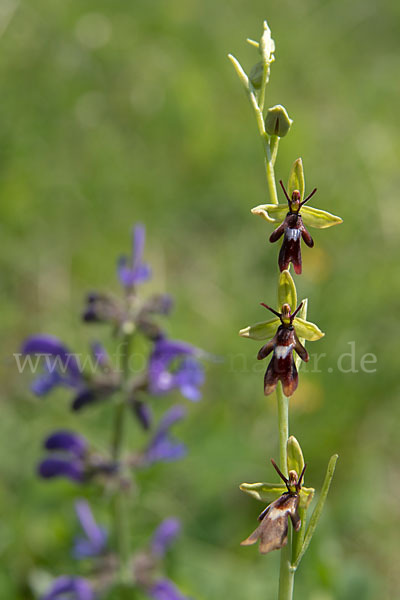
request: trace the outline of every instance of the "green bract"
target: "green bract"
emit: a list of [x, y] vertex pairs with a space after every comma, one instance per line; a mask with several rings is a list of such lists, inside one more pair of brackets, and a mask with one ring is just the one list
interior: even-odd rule
[[295, 286], [293, 279], [288, 270], [283, 270], [280, 274], [278, 286], [278, 311], [281, 310], [282, 304], [289, 304], [289, 305], [293, 311], [297, 306], [297, 294]]

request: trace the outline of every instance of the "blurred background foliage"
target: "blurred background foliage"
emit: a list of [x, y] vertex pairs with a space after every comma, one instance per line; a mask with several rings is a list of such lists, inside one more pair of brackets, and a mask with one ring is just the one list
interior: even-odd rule
[[[275, 302], [277, 248], [266, 243], [271, 228], [248, 211], [266, 200], [262, 153], [250, 107], [226, 55], [232, 51], [248, 71], [258, 58], [244, 38], [259, 38], [264, 17], [268, 19], [277, 47], [266, 104], [282, 103], [295, 121], [289, 136], [281, 141], [276, 177], [286, 179], [292, 161], [302, 155], [309, 189], [319, 187], [314, 205], [343, 216], [344, 225], [325, 232], [315, 231], [316, 248], [304, 250], [304, 275], [296, 279], [299, 295], [310, 297], [309, 315], [326, 333], [326, 338], [308, 347], [310, 352], [326, 353], [316, 373], [305, 372], [291, 404], [291, 430], [300, 440], [308, 463], [307, 484], [320, 488], [329, 456], [337, 451], [341, 459], [322, 522], [298, 573], [295, 597], [313, 600], [395, 598], [400, 585], [398, 535], [399, 517], [398, 424], [400, 415], [398, 367], [399, 335], [399, 130], [400, 4], [392, 0], [290, 0], [217, 3], [210, 0], [99, 1], [0, 0], [0, 211], [2, 311], [1, 410], [0, 597], [30, 600], [29, 582], [42, 572], [73, 573], [75, 568], [69, 549], [76, 527], [72, 504], [77, 490], [70, 482], [39, 482], [34, 475], [43, 437], [51, 428], [72, 427], [106, 445], [110, 412], [104, 407], [77, 416], [68, 412], [68, 392], [37, 400], [28, 391], [28, 378], [18, 375], [12, 354], [26, 335], [45, 331], [59, 336], [76, 351], [84, 351], [88, 340], [103, 337], [103, 329], [81, 328], [80, 314], [85, 291], [95, 289], [116, 291], [115, 258], [130, 247], [129, 229], [135, 221], [144, 221], [148, 230], [147, 259], [152, 263], [156, 279], [145, 289], [168, 291], [177, 299], [170, 332], [225, 359], [209, 365], [202, 404], [191, 405], [189, 416], [176, 433], [190, 446], [189, 458], [177, 464], [156, 466], [140, 477], [140, 506], [132, 514], [132, 541], [142, 542], [164, 516], [182, 517], [185, 532], [170, 556], [170, 574], [192, 598], [276, 598], [278, 553], [260, 558], [255, 548], [243, 549], [238, 544], [254, 527], [260, 505], [239, 492], [238, 483], [272, 479], [269, 457], [278, 455], [274, 400], [262, 396], [263, 365], [256, 365], [257, 342], [238, 338], [237, 329], [267, 317], [258, 302]], [[350, 350], [354, 341], [357, 372], [340, 372], [338, 358]], [[359, 361], [366, 352], [377, 355], [376, 373], [362, 372]], [[99, 498], [93, 498], [96, 516], [107, 520]], [[133, 445], [139, 430], [132, 420], [129, 439]], [[157, 400], [161, 411], [178, 398]], [[348, 370], [352, 367], [349, 355], [342, 364]]]

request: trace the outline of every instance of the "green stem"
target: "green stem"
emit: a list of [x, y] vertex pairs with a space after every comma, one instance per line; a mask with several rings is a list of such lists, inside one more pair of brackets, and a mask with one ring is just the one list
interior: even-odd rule
[[[129, 486], [120, 480], [114, 496], [113, 506], [114, 520], [114, 531], [119, 557], [119, 577], [121, 582], [125, 582], [129, 580], [130, 575], [128, 566], [128, 562], [130, 554], [129, 525], [129, 513], [128, 506]], [[126, 383], [129, 377], [129, 365], [130, 347], [132, 339], [132, 332], [124, 336], [122, 343], [122, 360], [121, 364], [122, 376], [122, 389], [120, 394], [115, 403], [114, 418], [114, 424], [112, 433], [111, 448], [111, 453], [113, 461], [118, 462], [120, 458], [123, 446], [124, 426], [125, 415], [127, 406], [125, 397], [126, 391]]]
[[276, 156], [276, 151], [274, 154], [271, 150], [269, 137], [265, 130], [263, 114], [252, 87], [246, 74], [237, 59], [230, 54], [228, 56], [234, 67], [236, 72], [246, 91], [255, 114], [257, 125], [262, 142], [265, 158], [265, 166], [267, 183], [270, 201], [274, 204], [278, 204], [278, 199], [275, 180], [274, 167]]
[[276, 153], [271, 153], [270, 139], [265, 130], [263, 114], [257, 102], [255, 94], [249, 90], [249, 98], [255, 114], [257, 125], [261, 139], [265, 156], [265, 167], [268, 190], [271, 203], [278, 204], [278, 198], [277, 194], [274, 169], [274, 165], [276, 158]]
[[[279, 453], [280, 469], [285, 476], [288, 476], [287, 461], [287, 442], [289, 435], [289, 399], [283, 393], [282, 386], [279, 381], [276, 391], [278, 412], [279, 444]], [[286, 546], [281, 549], [279, 585], [279, 589], [278, 600], [292, 600], [293, 593], [295, 569], [291, 567], [292, 549], [292, 527], [289, 523], [288, 541]]]
[[288, 415], [289, 399], [285, 396], [284, 396], [281, 383], [279, 382], [276, 390], [278, 413], [279, 443], [279, 458], [280, 468], [282, 472], [286, 477], [288, 476], [287, 463], [287, 442], [289, 435], [289, 413]]
[[[278, 600], [292, 600], [293, 596], [294, 580], [295, 573], [296, 569], [291, 566], [291, 554], [290, 550], [291, 542], [291, 535], [288, 535], [288, 544], [281, 549], [280, 566], [279, 587], [279, 591]], [[291, 533], [291, 525], [289, 525]]]

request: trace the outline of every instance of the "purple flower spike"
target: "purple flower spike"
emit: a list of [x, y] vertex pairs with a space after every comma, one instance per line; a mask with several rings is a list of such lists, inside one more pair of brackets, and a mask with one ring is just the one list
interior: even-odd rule
[[65, 477], [76, 482], [80, 482], [84, 481], [86, 468], [85, 462], [88, 446], [86, 440], [72, 432], [63, 430], [55, 432], [45, 440], [44, 447], [53, 454], [45, 459], [39, 464], [38, 471], [39, 475], [45, 479], [49, 479], [57, 477]]
[[167, 579], [161, 579], [156, 582], [149, 590], [149, 596], [155, 600], [187, 600], [187, 597], [183, 595], [175, 585], [174, 583]]
[[162, 522], [156, 530], [152, 538], [151, 549], [153, 555], [162, 558], [171, 544], [179, 534], [181, 529], [180, 522], [175, 518], [168, 518], [162, 521]]
[[103, 553], [106, 547], [107, 541], [107, 533], [105, 529], [97, 525], [90, 508], [89, 504], [84, 500], [78, 500], [75, 504], [76, 513], [85, 536], [76, 538], [73, 550], [74, 557], [78, 559], [97, 556]]
[[186, 412], [185, 407], [177, 405], [172, 407], [164, 416], [160, 422], [152, 438], [143, 455], [143, 463], [147, 466], [159, 461], [168, 462], [177, 460], [186, 455], [186, 447], [183, 443], [175, 441], [170, 435], [169, 430], [173, 424], [180, 420], [185, 416]]
[[42, 600], [94, 600], [95, 596], [94, 592], [89, 582], [81, 577], [59, 576], [52, 584], [49, 590], [41, 599]]
[[133, 242], [132, 255], [130, 259], [124, 255], [119, 259], [118, 266], [118, 274], [121, 284], [128, 289], [147, 280], [151, 277], [151, 269], [146, 263], [142, 262], [145, 239], [145, 229], [143, 225], [138, 224], [133, 227]]
[[200, 350], [183, 342], [169, 340], [163, 337], [161, 337], [155, 341], [154, 348], [149, 360], [149, 389], [152, 394], [159, 395], [165, 394], [176, 388], [180, 390], [181, 394], [192, 401], [197, 401], [202, 397], [199, 388], [204, 382], [204, 371], [202, 366], [195, 357], [201, 354]]

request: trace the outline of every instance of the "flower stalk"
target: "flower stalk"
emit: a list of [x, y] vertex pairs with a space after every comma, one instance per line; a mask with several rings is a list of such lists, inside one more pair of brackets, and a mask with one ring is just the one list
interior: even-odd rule
[[305, 225], [322, 229], [341, 223], [341, 218], [324, 211], [307, 206], [303, 207], [315, 193], [315, 189], [305, 197], [305, 186], [303, 165], [301, 159], [297, 159], [292, 165], [286, 189], [282, 180], [280, 182], [286, 201], [279, 203], [275, 176], [275, 165], [277, 158], [280, 138], [289, 132], [292, 122], [285, 108], [280, 104], [265, 110], [266, 89], [274, 56], [275, 45], [268, 25], [265, 21], [260, 42], [247, 41], [261, 53], [261, 62], [255, 64], [248, 77], [236, 57], [228, 55], [246, 91], [255, 116], [263, 147], [267, 188], [270, 203], [254, 207], [251, 212], [276, 225], [268, 241], [273, 242], [283, 239], [278, 260], [280, 275], [278, 287], [278, 310], [264, 303], [260, 303], [274, 314], [274, 318], [240, 329], [241, 337], [263, 340], [264, 344], [256, 356], [260, 360], [272, 354], [264, 379], [264, 393], [267, 397], [275, 390], [277, 403], [279, 456], [280, 470], [272, 459], [274, 466], [285, 485], [268, 483], [242, 484], [241, 489], [258, 500], [271, 502], [258, 517], [260, 523], [255, 531], [240, 544], [247, 546], [259, 542], [260, 553], [265, 554], [275, 549], [281, 550], [278, 600], [292, 600], [295, 574], [300, 561], [308, 547], [320, 517], [334, 472], [337, 455], [331, 458], [318, 502], [307, 525], [307, 511], [316, 490], [302, 486], [306, 466], [300, 445], [294, 437], [289, 438], [289, 403], [298, 386], [298, 373], [301, 363], [309, 361], [309, 355], [304, 345], [306, 341], [316, 341], [324, 335], [317, 325], [307, 321], [308, 298], [303, 300], [297, 307], [297, 294], [295, 284], [290, 272], [291, 264], [297, 276], [302, 273], [301, 240], [311, 249], [315, 244]]

